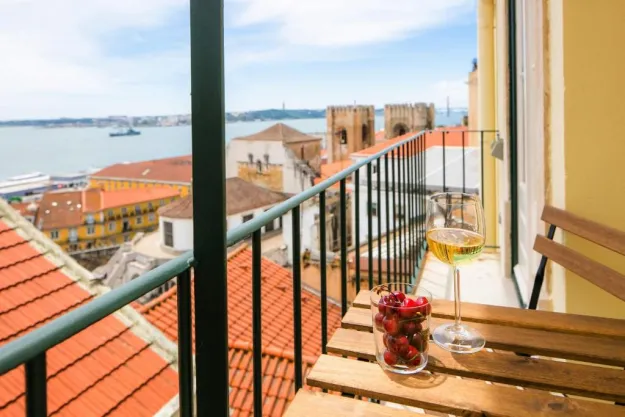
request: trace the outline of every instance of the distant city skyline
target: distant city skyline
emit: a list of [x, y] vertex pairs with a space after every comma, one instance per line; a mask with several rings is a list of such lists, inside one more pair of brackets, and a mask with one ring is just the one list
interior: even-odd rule
[[[232, 112], [281, 108], [284, 102], [287, 109], [321, 109], [329, 105], [358, 103], [382, 107], [385, 103], [432, 102], [439, 108], [445, 108], [448, 96], [452, 107], [467, 107], [468, 95], [466, 82], [476, 51], [475, 0], [448, 0], [436, 3], [429, 0], [344, 0], [338, 3], [331, 0], [301, 0], [295, 8], [280, 0], [225, 0], [226, 110]], [[190, 112], [189, 43], [188, 0], [94, 0], [86, 3], [75, 0], [63, 0], [42, 3], [29, 0], [0, 0], [0, 54], [8, 58], [0, 68], [0, 120], [70, 117], [92, 117], [185, 114]]]

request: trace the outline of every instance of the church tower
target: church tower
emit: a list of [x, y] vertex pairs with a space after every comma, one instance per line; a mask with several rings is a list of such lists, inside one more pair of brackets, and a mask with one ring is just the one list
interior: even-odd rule
[[390, 139], [411, 132], [417, 132], [428, 129], [433, 129], [435, 126], [435, 109], [434, 104], [418, 103], [413, 104], [391, 104], [385, 105], [384, 111], [385, 123], [385, 138]]
[[375, 111], [374, 106], [355, 105], [353, 106], [328, 106], [326, 111], [327, 127], [326, 146], [328, 158], [328, 163], [348, 159], [350, 154], [373, 145], [375, 141]]

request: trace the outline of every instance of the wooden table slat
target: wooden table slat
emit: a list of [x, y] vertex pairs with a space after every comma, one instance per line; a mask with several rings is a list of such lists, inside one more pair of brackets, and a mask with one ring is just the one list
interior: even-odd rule
[[[454, 355], [432, 343], [429, 347], [429, 360], [427, 369], [431, 371], [512, 385], [577, 395], [617, 402], [625, 402], [625, 372], [621, 369], [610, 368], [563, 362], [482, 351], [472, 355]], [[337, 329], [327, 346], [328, 352], [375, 361], [375, 343], [371, 333], [347, 329]]]
[[[548, 356], [558, 358], [576, 360], [608, 365], [625, 367], [625, 340], [601, 338], [589, 336], [567, 334], [530, 329], [514, 328], [507, 326], [479, 323], [471, 323], [472, 327], [481, 332], [486, 340], [486, 346], [495, 349], [507, 350], [520, 353]], [[372, 318], [370, 309], [351, 307], [342, 320], [342, 327], [363, 331], [372, 331]], [[432, 318], [430, 327], [434, 328], [449, 321]]]
[[[625, 339], [625, 320], [559, 313], [489, 305], [462, 302], [462, 315], [463, 321], [484, 323], [542, 330], [547, 330], [575, 334], [591, 335], [612, 338], [620, 338]], [[454, 315], [454, 302], [449, 300], [435, 299], [432, 304], [433, 317], [453, 319]], [[370, 308], [370, 294], [369, 290], [362, 290], [353, 301], [353, 307], [364, 308]]]
[[577, 400], [552, 395], [547, 392], [531, 390], [519, 390], [513, 387], [490, 385], [482, 381], [464, 379], [442, 374], [420, 373], [416, 375], [406, 376], [386, 373], [377, 364], [372, 363], [322, 355], [309, 374], [307, 380], [308, 385], [411, 406], [424, 408], [451, 414], [498, 417], [531, 417], [544, 416], [591, 417], [602, 416], [625, 417], [625, 407], [589, 401]]
[[[294, 399], [289, 406], [283, 417], [309, 417], [314, 414], [315, 417], [340, 417], [344, 416], [355, 417], [415, 417], [419, 415], [412, 411], [399, 409], [351, 398], [317, 392], [313, 392], [305, 390], [299, 390]], [[431, 414], [426, 411], [426, 416]]]

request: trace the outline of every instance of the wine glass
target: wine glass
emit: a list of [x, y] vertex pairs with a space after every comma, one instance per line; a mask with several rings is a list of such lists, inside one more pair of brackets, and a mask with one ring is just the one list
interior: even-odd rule
[[486, 343], [483, 337], [477, 330], [461, 323], [460, 294], [460, 275], [458, 266], [476, 259], [482, 251], [485, 243], [485, 225], [483, 208], [479, 196], [455, 192], [446, 192], [433, 195], [427, 200], [427, 212], [426, 237], [430, 251], [441, 261], [451, 266], [454, 280], [455, 322], [437, 327], [432, 335], [433, 341], [442, 348], [455, 353], [473, 353], [482, 349]]

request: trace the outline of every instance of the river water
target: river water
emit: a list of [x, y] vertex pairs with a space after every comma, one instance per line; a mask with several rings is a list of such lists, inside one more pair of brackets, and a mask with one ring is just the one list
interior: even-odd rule
[[[34, 172], [49, 174], [71, 173], [91, 168], [99, 168], [119, 162], [129, 162], [183, 155], [191, 153], [191, 126], [142, 128], [140, 136], [110, 138], [108, 134], [110, 130], [102, 128], [0, 128], [0, 181], [10, 176]], [[226, 140], [255, 133], [273, 125], [276, 121], [226, 123]], [[303, 132], [310, 133], [326, 132], [326, 119], [298, 119], [283, 122]], [[452, 125], [459, 124], [464, 113], [450, 113], [449, 117], [444, 113], [436, 113], [436, 124]], [[384, 126], [384, 116], [377, 116], [375, 121], [376, 131]]]

